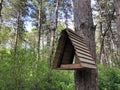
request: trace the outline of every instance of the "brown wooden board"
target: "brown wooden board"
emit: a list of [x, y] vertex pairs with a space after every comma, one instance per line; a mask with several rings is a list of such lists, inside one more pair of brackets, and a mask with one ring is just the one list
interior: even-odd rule
[[76, 52], [79, 57], [79, 54], [85, 55], [87, 57], [92, 57], [91, 54], [88, 53], [83, 51], [76, 51]]
[[87, 50], [84, 48], [80, 47], [76, 45], [77, 46], [74, 45], [75, 50], [78, 52], [81, 52], [79, 51], [84, 52], [85, 52], [89, 54], [88, 48]]
[[69, 37], [79, 41], [80, 42], [86, 44], [83, 39], [79, 38], [80, 37], [73, 35], [75, 34], [68, 33]]
[[83, 67], [79, 65], [81, 64], [62, 64], [60, 68], [61, 69], [65, 69], [69, 70], [70, 69], [78, 69]]
[[87, 47], [83, 46], [80, 44], [73, 41], [71, 42], [75, 45], [74, 46], [79, 48], [79, 47], [85, 50], [89, 51], [89, 49]]
[[[68, 37], [67, 33], [65, 32], [67, 31], [62, 31], [60, 38], [58, 42], [57, 51], [56, 49], [55, 57], [53, 63], [52, 68], [56, 68], [60, 67], [62, 58], [63, 56], [64, 51], [65, 47]], [[58, 54], [58, 52], [59, 52], [59, 53]]]
[[91, 56], [89, 57], [83, 54], [77, 53], [76, 53], [78, 57], [81, 57], [82, 59], [82, 57], [86, 59], [94, 61], [92, 57]]
[[84, 58], [80, 58], [79, 56], [80, 61], [85, 63], [94, 64], [95, 64], [95, 62]]
[[70, 33], [74, 35], [79, 37], [79, 38], [83, 39], [83, 37], [81, 37], [75, 33], [75, 32], [70, 29], [66, 29], [66, 32], [69, 33]]
[[86, 44], [75, 39], [70, 37], [70, 39], [74, 42], [79, 44], [85, 47], [87, 47], [87, 45]]
[[87, 63], [82, 63], [84, 62], [81, 63], [82, 67], [87, 68], [91, 68], [96, 69], [96, 65], [89, 64]]

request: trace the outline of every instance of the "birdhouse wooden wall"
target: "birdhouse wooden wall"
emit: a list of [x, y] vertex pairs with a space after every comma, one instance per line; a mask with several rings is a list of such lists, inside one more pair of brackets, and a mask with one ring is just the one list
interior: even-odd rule
[[[66, 69], [64, 70], [68, 69], [69, 70], [85, 68], [96, 68], [95, 62], [91, 55], [89, 50], [83, 38], [79, 36], [71, 30], [70, 29], [66, 29], [62, 31], [61, 34], [59, 41], [58, 40], [58, 45], [56, 50], [55, 57], [53, 61], [52, 68], [55, 69]], [[74, 64], [73, 62], [74, 60]]]

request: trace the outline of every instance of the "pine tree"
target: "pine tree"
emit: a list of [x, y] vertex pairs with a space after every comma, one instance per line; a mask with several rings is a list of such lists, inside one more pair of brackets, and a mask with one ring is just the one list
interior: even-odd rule
[[[91, 54], [95, 61], [96, 61], [96, 51], [95, 46], [96, 48], [95, 41], [95, 25], [94, 27], [92, 17], [91, 4], [91, 0], [73, 0], [73, 5], [74, 5], [73, 9], [74, 13], [75, 29], [77, 34], [83, 37], [84, 37], [85, 41], [86, 39], [87, 45], [88, 45], [91, 52]], [[85, 69], [87, 70], [75, 70], [75, 75], [74, 73], [75, 77], [74, 75], [75, 79], [75, 90], [98, 90], [97, 83], [97, 70], [89, 70]]]

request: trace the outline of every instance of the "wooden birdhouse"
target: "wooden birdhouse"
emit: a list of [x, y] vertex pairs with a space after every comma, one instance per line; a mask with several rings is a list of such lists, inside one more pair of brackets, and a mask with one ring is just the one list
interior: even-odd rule
[[91, 55], [89, 50], [86, 44], [86, 43], [83, 38], [76, 34], [76, 33], [69, 29], [66, 29], [62, 31], [61, 34], [60, 38], [58, 42], [58, 44], [55, 55], [52, 66], [53, 69], [71, 70], [79, 69], [88, 68], [93, 69], [91, 68], [96, 68], [95, 62]]

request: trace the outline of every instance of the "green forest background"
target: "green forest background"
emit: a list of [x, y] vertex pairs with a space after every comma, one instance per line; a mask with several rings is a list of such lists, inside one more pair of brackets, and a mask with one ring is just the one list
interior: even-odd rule
[[[67, 27], [73, 28], [73, 22], [74, 24], [72, 6], [70, 0], [3, 0], [2, 5], [0, 9], [0, 90], [74, 90], [74, 70], [55, 70], [51, 69], [51, 67], [54, 56], [55, 51], [60, 34], [61, 30]], [[96, 25], [96, 50], [97, 56], [98, 78], [98, 82], [99, 90], [120, 90], [120, 52], [117, 51], [116, 44], [116, 37], [117, 33], [115, 21], [116, 17], [113, 12], [113, 8], [114, 2], [109, 0], [95, 0], [92, 3], [93, 18]]]

